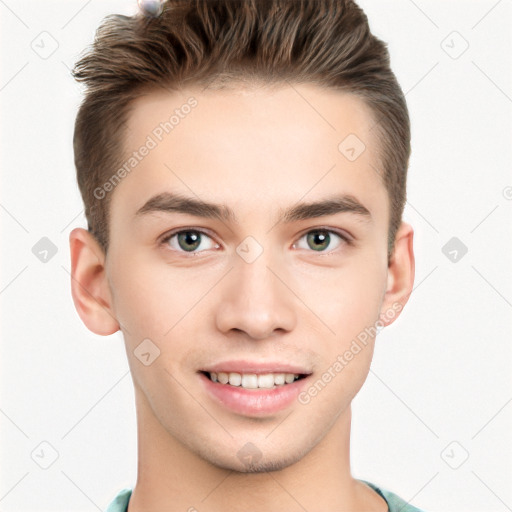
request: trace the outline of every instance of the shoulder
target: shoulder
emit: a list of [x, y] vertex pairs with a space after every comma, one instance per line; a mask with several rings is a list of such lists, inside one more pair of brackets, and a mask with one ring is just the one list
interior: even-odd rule
[[385, 499], [388, 504], [389, 512], [425, 512], [418, 508], [411, 505], [399, 496], [391, 491], [381, 488], [370, 482], [364, 480], [358, 479], [362, 482], [369, 486], [373, 489]]
[[128, 488], [124, 488], [126, 489], [121, 490], [117, 495], [111, 502], [107, 508], [106, 512], [126, 512], [130, 498], [132, 493], [132, 489]]

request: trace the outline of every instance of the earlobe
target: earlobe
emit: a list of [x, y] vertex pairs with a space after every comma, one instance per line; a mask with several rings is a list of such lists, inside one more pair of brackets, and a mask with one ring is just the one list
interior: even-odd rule
[[388, 267], [387, 287], [381, 309], [380, 318], [382, 325], [390, 325], [399, 315], [408, 300], [413, 288], [415, 272], [415, 262], [413, 246], [413, 229], [409, 224], [402, 222], [396, 234], [394, 249], [389, 262]]
[[71, 260], [71, 290], [74, 304], [79, 316], [90, 331], [100, 335], [109, 335], [118, 331], [120, 326], [114, 315], [111, 295], [107, 279], [105, 265], [105, 257], [102, 249], [92, 234], [87, 230], [80, 228], [74, 228], [69, 237]]

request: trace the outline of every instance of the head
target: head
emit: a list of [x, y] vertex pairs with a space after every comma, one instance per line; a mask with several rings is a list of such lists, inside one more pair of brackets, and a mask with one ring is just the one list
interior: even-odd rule
[[[370, 32], [366, 16], [355, 3], [345, 0], [168, 0], [159, 16], [110, 16], [98, 30], [93, 47], [77, 64], [73, 75], [88, 87], [76, 120], [74, 146], [78, 182], [85, 206], [88, 230], [75, 229], [71, 235], [73, 298], [81, 318], [92, 331], [104, 335], [122, 330], [139, 403], [138, 411], [203, 459], [223, 467], [247, 471], [236, 452], [249, 441], [262, 452], [260, 469], [283, 467], [299, 460], [320, 442], [341, 417], [368, 375], [377, 326], [388, 325], [398, 316], [411, 291], [414, 274], [411, 227], [402, 222], [410, 144], [409, 118], [404, 97], [390, 66], [386, 45]], [[240, 414], [220, 406], [205, 392], [202, 372], [230, 360], [257, 362], [286, 361], [309, 374], [307, 390], [292, 405], [295, 420], [283, 422], [286, 412]], [[150, 353], [151, 364], [141, 362], [140, 352]], [[267, 439], [273, 423], [281, 426]], [[288, 441], [287, 454], [282, 454], [283, 439]], [[209, 415], [197, 404], [207, 402]]]

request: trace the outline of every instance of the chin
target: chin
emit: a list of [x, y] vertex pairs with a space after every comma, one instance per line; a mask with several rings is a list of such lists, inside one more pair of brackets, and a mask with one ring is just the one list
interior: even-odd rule
[[245, 459], [237, 453], [234, 458], [229, 456], [229, 452], [218, 453], [214, 450], [207, 453], [202, 452], [197, 454], [203, 459], [215, 467], [239, 473], [252, 474], [264, 473], [280, 471], [300, 461], [306, 454], [309, 450], [298, 451], [290, 455], [289, 448], [284, 445], [282, 453], [271, 454], [264, 457], [259, 451], [259, 456], [255, 455], [252, 461]]

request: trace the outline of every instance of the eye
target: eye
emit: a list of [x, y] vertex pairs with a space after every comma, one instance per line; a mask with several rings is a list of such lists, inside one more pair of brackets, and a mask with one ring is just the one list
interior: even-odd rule
[[[167, 234], [161, 241], [162, 244], [168, 244], [173, 249], [179, 252], [192, 253], [197, 253], [206, 250], [221, 247], [205, 232], [198, 229], [186, 229]], [[298, 242], [293, 245], [294, 248], [301, 248], [312, 249], [316, 252], [331, 252], [324, 250], [329, 247], [331, 251], [337, 248], [343, 243], [350, 244], [351, 242], [347, 236], [329, 229], [315, 229], [308, 232], [301, 237]], [[307, 247], [299, 245], [302, 239], [306, 240]], [[332, 247], [333, 236], [336, 243], [334, 247]]]
[[[161, 241], [162, 244], [167, 244], [168, 242], [171, 247], [179, 252], [187, 252], [191, 253], [196, 252], [202, 252], [195, 249], [201, 248], [202, 250], [206, 250], [218, 247], [218, 244], [213, 243], [211, 237], [201, 230], [188, 229], [168, 234]], [[204, 243], [206, 239], [210, 241], [210, 243]]]
[[343, 243], [350, 243], [349, 239], [345, 236], [332, 230], [322, 229], [316, 229], [308, 232], [300, 238], [298, 243], [294, 244], [294, 249], [305, 237], [307, 246], [297, 246], [300, 248], [310, 248], [317, 252], [331, 252], [324, 250], [330, 246], [334, 236], [334, 240], [338, 243], [333, 247], [329, 247], [333, 250], [340, 246]]

